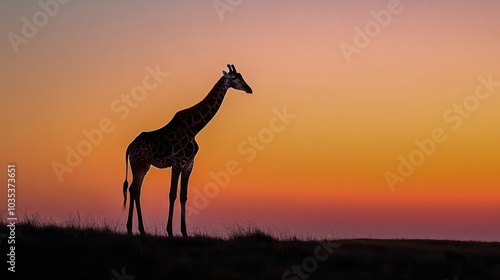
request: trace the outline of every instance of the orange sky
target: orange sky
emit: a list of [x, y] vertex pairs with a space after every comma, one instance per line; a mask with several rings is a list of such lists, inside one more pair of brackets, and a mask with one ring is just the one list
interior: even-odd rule
[[[77, 1], [48, 7], [36, 3], [0, 3], [2, 20], [0, 48], [2, 81], [0, 106], [4, 131], [0, 147], [3, 164], [16, 163], [18, 171], [18, 211], [63, 218], [77, 211], [87, 216], [125, 221], [127, 213], [121, 212], [125, 149], [138, 133], [159, 128], [168, 122], [175, 113], [200, 101], [220, 77], [227, 63], [234, 63], [254, 91], [252, 96], [230, 89], [217, 116], [196, 138], [200, 146], [190, 184], [188, 204], [199, 211], [190, 217], [188, 229], [198, 227], [215, 229], [246, 222], [286, 229], [293, 233], [334, 234], [345, 237], [356, 236], [500, 240], [500, 178], [498, 171], [500, 164], [500, 77], [499, 2], [491, 0], [431, 1], [244, 1], [233, 7], [227, 6], [218, 12], [211, 1]], [[151, 169], [143, 184], [142, 201], [146, 227], [164, 227], [167, 214], [170, 170]], [[206, 185], [216, 182], [209, 174], [224, 171], [228, 162], [237, 163], [240, 171], [199, 210]], [[84, 149], [86, 138], [82, 131], [95, 132], [104, 120], [107, 130], [74, 167], [67, 164], [68, 149]], [[139, 98], [131, 95], [155, 69], [165, 74], [149, 80], [156, 85]], [[409, 163], [412, 156], [417, 165], [408, 177], [400, 173], [401, 158]], [[274, 120], [278, 110], [295, 116], [282, 123]], [[58, 175], [54, 168], [55, 162], [72, 170]], [[347, 57], [342, 47], [347, 44], [358, 50]], [[428, 156], [415, 142], [427, 142]], [[391, 187], [386, 178], [389, 173], [398, 178]], [[178, 232], [179, 214], [178, 208], [174, 220], [174, 229]], [[431, 140], [436, 129], [441, 132], [439, 141]], [[37, 25], [35, 33], [26, 26], [26, 21]], [[272, 123], [281, 127], [268, 136]], [[249, 137], [258, 137], [258, 148], [250, 142]], [[47, 8], [53, 14], [40, 23]], [[375, 18], [384, 16], [386, 21], [378, 23]], [[5, 197], [0, 205], [5, 210]]]

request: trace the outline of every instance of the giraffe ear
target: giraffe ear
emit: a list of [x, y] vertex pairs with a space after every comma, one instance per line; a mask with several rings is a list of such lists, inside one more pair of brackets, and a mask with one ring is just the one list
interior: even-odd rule
[[222, 72], [224, 76], [227, 76], [229, 74], [227, 72], [223, 70]]

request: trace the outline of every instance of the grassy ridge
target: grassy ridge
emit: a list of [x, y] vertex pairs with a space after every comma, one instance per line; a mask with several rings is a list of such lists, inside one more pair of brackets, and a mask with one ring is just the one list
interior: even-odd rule
[[[128, 236], [108, 228], [44, 225], [25, 223], [16, 226], [16, 271], [17, 279], [62, 279], [125, 279], [129, 280], [156, 279], [380, 279], [500, 279], [500, 243], [423, 240], [383, 240], [357, 239], [322, 241], [304, 241], [293, 239], [279, 240], [256, 228], [250, 228], [234, 232], [226, 239], [200, 235], [188, 238], [169, 238], [158, 236]], [[2, 241], [2, 261], [5, 256], [5, 242]]]

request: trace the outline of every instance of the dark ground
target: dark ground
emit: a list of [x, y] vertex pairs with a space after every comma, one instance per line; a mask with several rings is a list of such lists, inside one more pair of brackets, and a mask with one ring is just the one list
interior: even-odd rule
[[[363, 279], [432, 279], [447, 280], [482, 279], [500, 279], [500, 243], [443, 241], [439, 240], [389, 240], [353, 239], [322, 241], [278, 240], [257, 229], [247, 229], [233, 234], [227, 239], [199, 236], [187, 238], [169, 238], [157, 236], [129, 236], [106, 229], [33, 225], [28, 223], [16, 226], [16, 273], [10, 273], [0, 279], [86, 279], [126, 280], [157, 279]], [[7, 249], [5, 236], [1, 241], [2, 276], [7, 271], [6, 258]], [[0, 232], [6, 234], [6, 227], [3, 223]]]

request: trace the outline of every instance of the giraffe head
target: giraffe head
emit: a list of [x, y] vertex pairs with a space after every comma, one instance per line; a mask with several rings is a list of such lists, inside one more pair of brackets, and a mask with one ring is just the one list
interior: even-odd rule
[[241, 90], [244, 91], [249, 94], [252, 94], [253, 92], [249, 85], [247, 84], [240, 73], [238, 73], [233, 65], [228, 64], [229, 72], [223, 71], [223, 76], [227, 79], [229, 87], [233, 88], [237, 90]]

